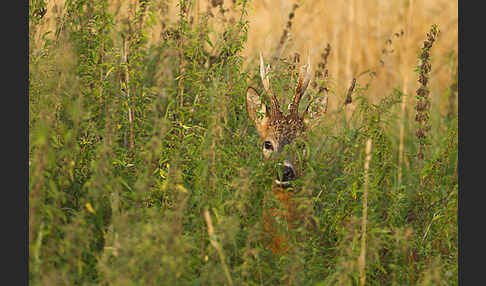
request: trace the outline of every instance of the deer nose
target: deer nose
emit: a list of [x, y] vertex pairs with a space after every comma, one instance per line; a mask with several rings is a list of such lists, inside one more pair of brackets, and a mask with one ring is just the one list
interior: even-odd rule
[[277, 172], [277, 178], [276, 178], [278, 183], [286, 183], [290, 181], [295, 180], [296, 176], [293, 168], [291, 164], [286, 163], [284, 164], [279, 166], [280, 168], [279, 172]]
[[289, 166], [284, 165], [282, 171], [283, 181], [287, 181], [294, 180], [295, 178], [295, 174], [293, 168]]

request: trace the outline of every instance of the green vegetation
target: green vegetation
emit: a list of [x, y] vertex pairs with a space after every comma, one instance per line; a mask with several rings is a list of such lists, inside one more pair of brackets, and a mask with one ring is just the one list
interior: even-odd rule
[[[56, 20], [54, 33], [39, 32], [46, 15], [46, 3], [41, 0], [30, 0], [29, 24], [29, 278], [31, 285], [227, 285], [358, 285], [360, 280], [359, 258], [361, 247], [366, 141], [372, 139], [367, 185], [366, 249], [365, 264], [366, 285], [457, 285], [458, 266], [457, 197], [457, 116], [453, 99], [447, 116], [442, 116], [433, 100], [419, 110], [422, 121], [404, 120], [399, 116], [403, 95], [399, 88], [378, 94], [367, 94], [368, 86], [360, 83], [367, 73], [358, 78], [352, 94], [352, 103], [344, 105], [346, 95], [335, 92], [332, 77], [320, 75], [307, 93], [313, 96], [329, 88], [329, 101], [340, 102], [339, 107], [328, 111], [323, 122], [309, 133], [306, 139], [309, 152], [306, 172], [296, 183], [296, 191], [301, 210], [312, 226], [292, 230], [293, 241], [287, 254], [277, 257], [264, 247], [262, 222], [263, 194], [269, 192], [274, 175], [272, 166], [264, 162], [260, 140], [246, 112], [245, 96], [248, 85], [263, 91], [256, 59], [242, 59], [241, 52], [247, 39], [249, 3], [245, 0], [232, 1], [225, 11], [221, 1], [211, 1], [212, 9], [195, 17], [191, 10], [197, 1], [178, 1], [178, 18], [169, 20], [166, 1], [132, 0], [126, 16], [109, 0], [67, 0]], [[272, 84], [286, 107], [296, 80], [292, 60], [277, 58], [272, 63]], [[399, 167], [400, 124], [405, 126], [403, 166]], [[149, 43], [150, 30], [155, 26], [161, 26], [161, 42]], [[458, 78], [452, 76], [447, 95], [426, 92], [428, 96], [456, 96], [452, 87]], [[417, 65], [417, 77], [435, 80], [427, 71]], [[424, 136], [415, 133], [424, 123], [429, 125]], [[205, 209], [210, 215], [212, 226], [208, 229]], [[327, 45], [325, 59], [333, 55]], [[416, 103], [415, 97], [409, 95], [409, 102]], [[423, 43], [415, 43], [418, 52]], [[434, 48], [425, 50], [433, 56]]]

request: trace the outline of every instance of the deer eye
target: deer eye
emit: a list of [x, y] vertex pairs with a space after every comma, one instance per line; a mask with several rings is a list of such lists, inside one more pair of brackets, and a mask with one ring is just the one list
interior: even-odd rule
[[264, 144], [264, 148], [268, 150], [273, 150], [273, 146], [271, 142], [269, 141], [265, 141]]

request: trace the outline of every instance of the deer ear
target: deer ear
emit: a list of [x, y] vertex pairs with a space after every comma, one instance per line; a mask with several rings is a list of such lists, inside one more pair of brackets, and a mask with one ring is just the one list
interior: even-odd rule
[[326, 90], [321, 94], [317, 94], [312, 100], [307, 107], [303, 115], [303, 120], [306, 125], [311, 128], [316, 125], [322, 120], [323, 116], [327, 111], [328, 103], [328, 94]]
[[269, 117], [267, 111], [266, 105], [261, 101], [261, 97], [255, 89], [251, 87], [248, 87], [246, 95], [246, 105], [248, 114], [251, 120], [254, 122], [257, 129], [261, 136], [264, 137], [265, 135], [269, 120]]

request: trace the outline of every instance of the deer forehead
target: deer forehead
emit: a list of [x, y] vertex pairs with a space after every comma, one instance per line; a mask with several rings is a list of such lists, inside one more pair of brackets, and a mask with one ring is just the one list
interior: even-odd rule
[[270, 123], [265, 134], [266, 135], [264, 139], [269, 139], [269, 141], [273, 141], [277, 144], [280, 149], [287, 144], [290, 144], [293, 140], [301, 135], [305, 128], [304, 123], [298, 118], [296, 119], [287, 117]]

